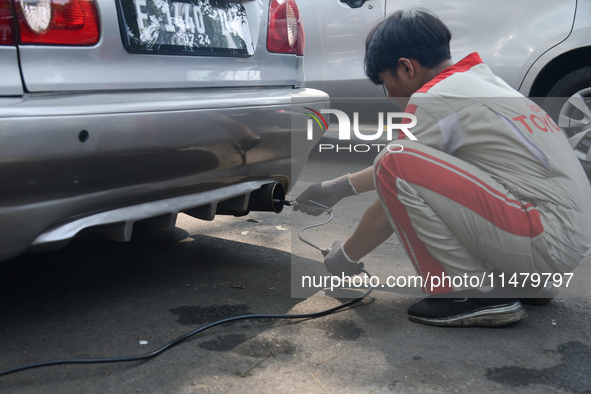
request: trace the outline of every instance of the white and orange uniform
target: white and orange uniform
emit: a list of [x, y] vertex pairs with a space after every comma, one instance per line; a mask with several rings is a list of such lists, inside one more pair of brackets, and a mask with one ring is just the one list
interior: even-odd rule
[[[410, 130], [419, 141], [397, 141], [405, 148], [400, 152], [385, 150], [374, 161], [374, 180], [378, 194], [400, 241], [419, 274], [424, 277], [437, 275], [485, 277], [493, 272], [518, 273], [570, 273], [591, 252], [591, 188], [584, 172], [565, 136], [544, 111], [493, 74], [474, 52], [440, 74], [412, 95], [405, 112], [415, 114], [418, 123]], [[461, 290], [448, 285], [432, 289], [425, 283], [426, 292], [438, 293]]]

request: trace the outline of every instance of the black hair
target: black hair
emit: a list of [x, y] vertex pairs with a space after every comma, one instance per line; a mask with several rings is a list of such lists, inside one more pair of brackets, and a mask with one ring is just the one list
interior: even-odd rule
[[390, 70], [395, 78], [398, 61], [402, 57], [416, 59], [423, 67], [432, 68], [445, 60], [451, 59], [449, 43], [451, 39], [451, 33], [442, 21], [434, 14], [427, 10], [418, 7], [396, 11], [374, 27], [367, 37], [365, 55], [365, 73], [374, 84], [381, 84], [379, 74], [386, 70]]

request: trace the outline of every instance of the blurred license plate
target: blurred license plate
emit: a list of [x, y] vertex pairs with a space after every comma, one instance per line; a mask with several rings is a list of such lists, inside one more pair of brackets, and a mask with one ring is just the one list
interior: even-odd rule
[[123, 34], [126, 39], [127, 48], [130, 52], [172, 54], [252, 55], [254, 51], [246, 11], [243, 5], [239, 3], [214, 0], [191, 0], [185, 1], [163, 0], [120, 0], [123, 19]]

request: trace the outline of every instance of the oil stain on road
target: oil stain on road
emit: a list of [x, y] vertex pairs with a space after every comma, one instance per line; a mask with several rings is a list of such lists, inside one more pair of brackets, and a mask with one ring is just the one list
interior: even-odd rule
[[557, 350], [562, 356], [562, 362], [550, 368], [538, 369], [531, 369], [514, 366], [510, 366], [499, 368], [492, 368], [487, 371], [486, 376], [490, 380], [515, 387], [526, 386], [532, 384], [536, 384], [548, 386], [574, 393], [591, 393], [591, 347], [583, 344], [577, 341], [572, 341], [560, 345]]

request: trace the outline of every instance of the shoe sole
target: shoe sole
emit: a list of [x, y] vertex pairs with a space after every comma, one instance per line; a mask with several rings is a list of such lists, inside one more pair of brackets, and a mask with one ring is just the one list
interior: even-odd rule
[[430, 318], [408, 315], [409, 319], [414, 322], [430, 325], [452, 327], [467, 327], [471, 326], [494, 327], [503, 326], [517, 322], [527, 317], [527, 313], [519, 302], [508, 305], [491, 308], [486, 308], [481, 310], [459, 315], [443, 318]]

